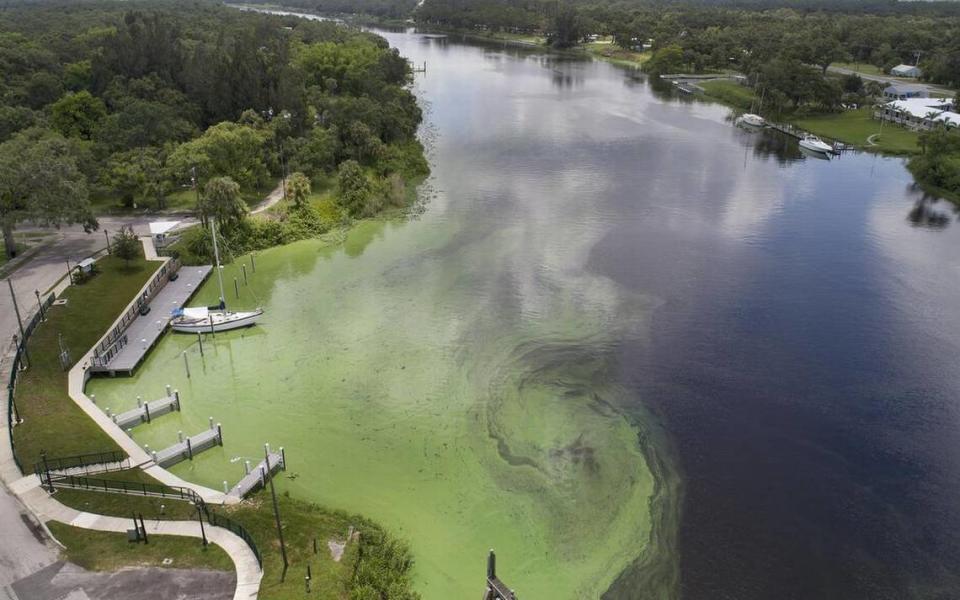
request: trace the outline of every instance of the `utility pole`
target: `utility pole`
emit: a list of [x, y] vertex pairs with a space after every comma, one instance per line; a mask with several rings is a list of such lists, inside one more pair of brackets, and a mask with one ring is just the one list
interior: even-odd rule
[[112, 251], [110, 243], [110, 239], [108, 234], [108, 230], [104, 229], [104, 233], [106, 241], [108, 254], [112, 254]]
[[[285, 575], [288, 567], [288, 563], [279, 512], [278, 503], [273, 482], [273, 478], [269, 472], [267, 474], [269, 481], [276, 523], [282, 558], [284, 565], [284, 567], [281, 578], [281, 582], [285, 579]], [[269, 454], [267, 454], [267, 468], [269, 471]]]
[[26, 338], [18, 305], [12, 282], [12, 278], [7, 277], [7, 280], [14, 308], [18, 323], [20, 334], [20, 345], [22, 346], [24, 354], [27, 360], [27, 367], [31, 363], [27, 348]]

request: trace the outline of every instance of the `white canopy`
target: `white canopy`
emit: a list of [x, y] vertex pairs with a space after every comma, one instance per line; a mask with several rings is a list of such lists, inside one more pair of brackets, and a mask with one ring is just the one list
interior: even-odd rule
[[177, 227], [180, 223], [180, 221], [160, 221], [156, 222], [149, 223], [150, 235], [156, 236], [165, 234]]

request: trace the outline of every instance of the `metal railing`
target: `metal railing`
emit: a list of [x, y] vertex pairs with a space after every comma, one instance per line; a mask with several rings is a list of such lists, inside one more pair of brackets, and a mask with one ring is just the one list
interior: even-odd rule
[[165, 263], [153, 276], [143, 291], [130, 306], [120, 319], [95, 347], [93, 352], [92, 365], [96, 367], [105, 367], [109, 362], [127, 342], [127, 338], [124, 332], [139, 315], [141, 307], [149, 303], [167, 282], [172, 274], [179, 270], [181, 264], [178, 259], [171, 259]]
[[103, 451], [99, 452], [71, 456], [51, 458], [44, 456], [43, 460], [34, 464], [34, 474], [40, 476], [49, 471], [60, 471], [75, 468], [84, 468], [95, 466], [126, 465], [107, 470], [121, 470], [130, 466], [130, 459], [124, 451]]
[[110, 480], [83, 476], [60, 475], [45, 471], [39, 474], [44, 486], [51, 491], [55, 488], [79, 489], [89, 491], [175, 499], [190, 502], [199, 507], [209, 524], [227, 529], [241, 538], [249, 547], [257, 559], [258, 565], [262, 569], [262, 556], [251, 534], [238, 522], [213, 511], [195, 491], [189, 488], [155, 483]]
[[256, 557], [259, 566], [262, 571], [262, 557], [254, 540], [247, 530], [241, 525], [235, 521], [229, 518], [209, 510], [204, 505], [204, 510], [208, 521], [211, 525], [226, 528], [243, 539], [247, 544]]
[[[14, 427], [19, 417], [15, 402], [15, 392], [18, 375], [28, 339], [31, 335], [40, 321], [42, 312], [38, 311], [25, 323], [23, 339], [18, 339], [7, 387], [7, 413], [9, 442], [15, 463], [20, 472], [24, 472], [22, 464], [17, 452], [13, 434]], [[41, 303], [44, 312], [50, 307], [55, 299], [55, 295], [51, 293]]]

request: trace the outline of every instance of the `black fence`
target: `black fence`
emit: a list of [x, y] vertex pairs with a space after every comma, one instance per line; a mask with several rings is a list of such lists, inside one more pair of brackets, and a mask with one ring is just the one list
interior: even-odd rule
[[243, 539], [251, 549], [257, 559], [258, 565], [262, 571], [262, 558], [254, 540], [244, 527], [235, 521], [225, 516], [220, 515], [205, 507], [204, 511], [207, 517], [208, 522], [212, 525], [226, 528]]
[[112, 465], [119, 465], [108, 470], [121, 470], [130, 467], [130, 460], [124, 451], [105, 451], [72, 456], [51, 458], [44, 456], [43, 460], [34, 464], [34, 473], [41, 477], [48, 471], [59, 471], [74, 468], [84, 468], [94, 466], [100, 467]]
[[39, 474], [43, 483], [48, 489], [57, 488], [82, 489], [82, 490], [176, 499], [191, 502], [201, 507], [201, 511], [211, 525], [225, 528], [242, 538], [253, 552], [262, 571], [262, 556], [252, 536], [241, 524], [228, 517], [218, 514], [211, 509], [196, 492], [189, 488], [142, 482], [134, 482], [110, 480], [81, 476], [59, 475], [46, 472]]
[[[14, 440], [13, 431], [14, 426], [19, 420], [19, 415], [16, 407], [15, 396], [16, 383], [25, 351], [27, 341], [40, 321], [42, 311], [37, 311], [24, 326], [24, 334], [23, 339], [18, 339], [15, 356], [12, 364], [8, 382], [8, 404], [7, 408], [9, 441], [15, 463], [20, 471], [24, 472], [22, 464], [17, 452]], [[44, 312], [51, 306], [55, 298], [55, 294], [49, 294], [41, 303]]]

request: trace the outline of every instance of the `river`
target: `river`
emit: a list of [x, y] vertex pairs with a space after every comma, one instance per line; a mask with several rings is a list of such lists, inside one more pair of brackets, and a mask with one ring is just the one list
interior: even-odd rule
[[[192, 338], [166, 336], [134, 379], [91, 381], [99, 403], [121, 409], [171, 383], [183, 392], [185, 410], [134, 432], [137, 440], [155, 447], [169, 443], [177, 430], [195, 431], [212, 415], [223, 424], [227, 444], [173, 471], [216, 488], [240, 476], [240, 457], [254, 458], [265, 441], [285, 446], [292, 469], [280, 486], [291, 494], [376, 518], [411, 543], [416, 557], [416, 584], [426, 600], [480, 597], [486, 547], [498, 549], [500, 575], [525, 598], [915, 598], [947, 597], [960, 587], [960, 464], [960, 373], [954, 363], [960, 341], [958, 231], [951, 208], [917, 193], [901, 159], [849, 153], [828, 162], [800, 155], [793, 140], [734, 128], [727, 108], [657, 91], [638, 73], [606, 63], [488, 43], [465, 42], [408, 32], [380, 32], [405, 56], [428, 67], [413, 84], [426, 115], [423, 129], [433, 173], [422, 191], [422, 209], [409, 219], [363, 223], [338, 247], [308, 241], [262, 253], [238, 304], [266, 306], [262, 327], [210, 339], [202, 360]], [[193, 378], [183, 373], [183, 350], [193, 362]], [[200, 300], [216, 297], [211, 281]]]

